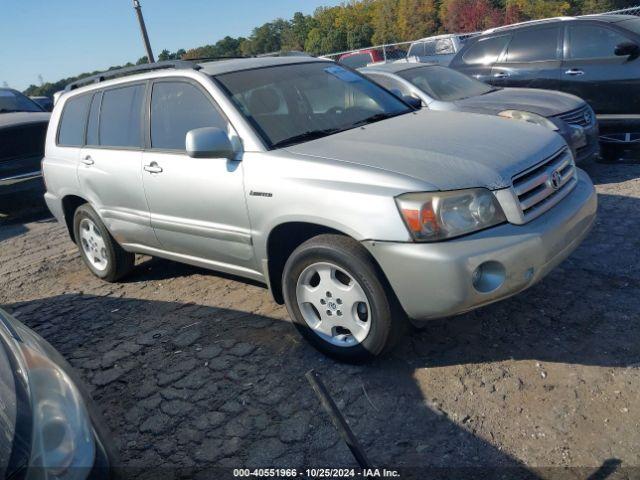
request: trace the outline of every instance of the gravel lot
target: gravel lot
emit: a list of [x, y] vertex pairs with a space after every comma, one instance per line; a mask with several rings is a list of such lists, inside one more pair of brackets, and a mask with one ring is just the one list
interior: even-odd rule
[[354, 464], [303, 376], [312, 367], [320, 372], [374, 463], [383, 466], [512, 468], [521, 479], [572, 474], [571, 478], [611, 478], [640, 472], [640, 164], [586, 166], [597, 185], [600, 205], [597, 227], [576, 253], [541, 283], [517, 297], [459, 317], [434, 322], [407, 338], [392, 355], [365, 366], [340, 365], [318, 354], [299, 338], [288, 321], [285, 309], [274, 304], [264, 288], [207, 271], [142, 256], [133, 275], [121, 284], [105, 284], [90, 275], [64, 230], [31, 204], [0, 203], [0, 303], [57, 347], [81, 373], [114, 434], [124, 466], [150, 468], [233, 466], [334, 466]]

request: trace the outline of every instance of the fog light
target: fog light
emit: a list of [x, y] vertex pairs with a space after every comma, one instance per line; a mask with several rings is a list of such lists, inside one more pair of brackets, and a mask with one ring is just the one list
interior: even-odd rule
[[475, 269], [472, 275], [472, 280], [474, 288], [481, 293], [489, 293], [496, 290], [501, 287], [505, 280], [505, 268], [501, 263], [494, 261], [489, 261], [483, 263]]

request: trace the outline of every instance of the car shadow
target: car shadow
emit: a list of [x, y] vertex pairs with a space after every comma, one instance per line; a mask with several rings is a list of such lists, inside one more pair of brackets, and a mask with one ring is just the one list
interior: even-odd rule
[[26, 224], [33, 222], [52, 218], [43, 199], [44, 187], [41, 183], [35, 183], [19, 190], [7, 192], [3, 191], [0, 195], [0, 242], [19, 236], [27, 231]]

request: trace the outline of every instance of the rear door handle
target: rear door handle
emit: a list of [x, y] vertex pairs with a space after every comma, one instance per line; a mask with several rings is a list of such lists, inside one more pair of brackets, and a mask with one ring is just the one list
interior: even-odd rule
[[144, 165], [144, 170], [151, 173], [161, 173], [163, 170], [158, 164], [157, 162], [152, 162], [148, 165]]
[[566, 73], [564, 74], [574, 76], [584, 75], [584, 71], [577, 69], [570, 69], [564, 72]]
[[81, 161], [82, 163], [89, 166], [89, 165], [93, 165], [95, 163], [91, 156], [89, 155], [86, 156], [81, 159]]
[[503, 72], [498, 72], [493, 75], [493, 78], [495, 78], [499, 79], [508, 77], [508, 74], [507, 74]]

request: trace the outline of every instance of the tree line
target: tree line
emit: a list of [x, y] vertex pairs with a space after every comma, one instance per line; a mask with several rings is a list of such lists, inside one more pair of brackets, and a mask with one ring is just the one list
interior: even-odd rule
[[[333, 7], [319, 7], [310, 16], [297, 11], [289, 20], [279, 18], [254, 28], [249, 37], [225, 37], [215, 43], [185, 50], [181, 49], [174, 52], [165, 49], [158, 56], [158, 60], [213, 58], [250, 56], [281, 51], [302, 51], [315, 55], [361, 48], [378, 44], [407, 41], [447, 32], [472, 32], [504, 24], [563, 15], [577, 15], [602, 12], [634, 6], [639, 0], [352, 0]], [[32, 85], [25, 90], [24, 94], [50, 96], [75, 80], [98, 73], [95, 71], [39, 85]], [[135, 64], [147, 63], [147, 57], [141, 57]], [[128, 63], [108, 70], [134, 65]]]

